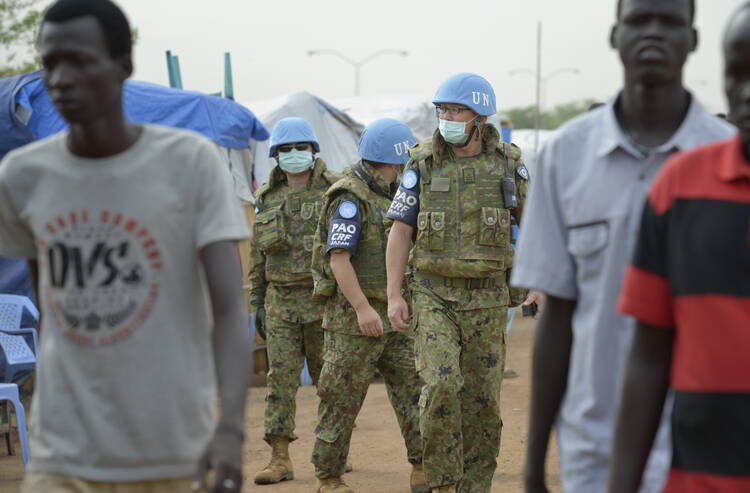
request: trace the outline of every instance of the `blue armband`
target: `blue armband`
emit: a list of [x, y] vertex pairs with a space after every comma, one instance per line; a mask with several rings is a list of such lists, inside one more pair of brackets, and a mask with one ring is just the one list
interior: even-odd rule
[[343, 200], [339, 205], [329, 225], [326, 248], [326, 253], [333, 249], [344, 249], [355, 255], [361, 230], [360, 226], [358, 206], [357, 203], [347, 200]]
[[419, 208], [419, 174], [417, 170], [413, 169], [408, 169], [404, 174], [403, 178], [387, 213], [388, 218], [408, 224], [409, 226], [416, 227]]

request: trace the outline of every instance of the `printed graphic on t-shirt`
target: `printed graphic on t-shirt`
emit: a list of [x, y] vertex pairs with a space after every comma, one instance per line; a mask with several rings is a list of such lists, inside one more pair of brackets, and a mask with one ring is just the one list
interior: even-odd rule
[[41, 245], [43, 253], [39, 256], [42, 284], [48, 305], [66, 337], [80, 344], [93, 345], [106, 345], [126, 338], [140, 326], [148, 316], [158, 293], [160, 272], [162, 268], [162, 257], [156, 241], [148, 230], [137, 220], [116, 212], [104, 211], [94, 213], [84, 210], [70, 212], [53, 218], [46, 224]]

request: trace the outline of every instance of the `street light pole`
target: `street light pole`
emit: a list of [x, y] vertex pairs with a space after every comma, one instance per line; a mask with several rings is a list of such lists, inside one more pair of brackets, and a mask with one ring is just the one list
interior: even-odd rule
[[405, 50], [387, 49], [382, 49], [374, 52], [359, 61], [354, 60], [333, 49], [325, 49], [321, 50], [311, 50], [307, 51], [308, 56], [327, 54], [335, 56], [343, 60], [354, 67], [354, 96], [360, 96], [360, 70], [362, 65], [383, 54], [397, 54], [401, 56], [407, 56], [409, 52]]
[[556, 70], [542, 78], [541, 65], [541, 50], [542, 28], [541, 22], [539, 22], [537, 32], [537, 67], [536, 71], [521, 68], [509, 71], [509, 76], [514, 76], [520, 74], [525, 74], [533, 76], [536, 81], [535, 125], [535, 141], [534, 146], [535, 156], [538, 151], [539, 143], [539, 132], [541, 124], [542, 102], [542, 91], [544, 86], [545, 98], [546, 103], [546, 92], [547, 82], [554, 77], [566, 73], [570, 73], [577, 74], [581, 72], [578, 69], [569, 67]]

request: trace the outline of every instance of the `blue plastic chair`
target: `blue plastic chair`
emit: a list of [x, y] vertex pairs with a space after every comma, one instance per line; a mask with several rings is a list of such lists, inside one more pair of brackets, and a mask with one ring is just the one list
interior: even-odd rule
[[22, 383], [36, 367], [36, 357], [34, 353], [23, 336], [15, 335], [0, 331], [0, 370], [2, 370], [2, 379], [3, 383]]
[[[31, 300], [26, 296], [7, 294], [0, 294], [0, 327], [5, 328], [19, 328], [35, 324], [39, 319], [39, 312]], [[24, 318], [24, 315], [31, 316], [31, 321], [28, 317]]]
[[[9, 401], [13, 404], [18, 428], [19, 439], [21, 444], [24, 467], [27, 465], [29, 458], [25, 414], [24, 408], [19, 397], [18, 385], [11, 383], [0, 383], [0, 401]], [[10, 434], [7, 435], [9, 453], [13, 453], [10, 440]]]
[[35, 355], [38, 355], [38, 334], [36, 329], [30, 326], [35, 325], [39, 319], [39, 312], [28, 297], [16, 295], [0, 294], [0, 331], [15, 335], [19, 335], [23, 336], [31, 347]]

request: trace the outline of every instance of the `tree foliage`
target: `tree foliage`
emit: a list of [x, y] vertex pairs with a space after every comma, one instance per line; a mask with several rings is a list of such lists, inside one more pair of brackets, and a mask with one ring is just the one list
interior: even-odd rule
[[36, 33], [43, 10], [50, 2], [46, 0], [0, 0], [0, 61], [0, 77], [13, 75], [39, 69], [40, 62], [35, 49]]
[[[587, 111], [595, 101], [591, 99], [581, 100], [562, 104], [556, 106], [550, 110], [542, 112], [540, 120], [540, 128], [553, 130], [558, 127], [568, 120]], [[515, 128], [535, 128], [535, 105], [510, 109], [504, 113], [504, 117], [510, 120]]]
[[[41, 69], [41, 63], [36, 50], [36, 44], [37, 30], [44, 11], [51, 4], [53, 0], [0, 0], [0, 77], [10, 76]], [[133, 43], [138, 39], [138, 29], [132, 29]]]

